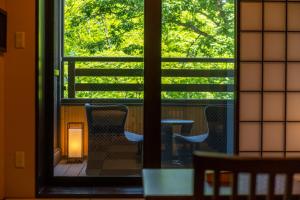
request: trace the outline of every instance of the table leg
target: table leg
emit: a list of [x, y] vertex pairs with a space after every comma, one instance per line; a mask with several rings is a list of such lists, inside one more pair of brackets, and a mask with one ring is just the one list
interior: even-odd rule
[[163, 126], [162, 129], [162, 142], [164, 142], [165, 146], [165, 160], [170, 161], [172, 160], [173, 147], [172, 140], [173, 129], [172, 126]]

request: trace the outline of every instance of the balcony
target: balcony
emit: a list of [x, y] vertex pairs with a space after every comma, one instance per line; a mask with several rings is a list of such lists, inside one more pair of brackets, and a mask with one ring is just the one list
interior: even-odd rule
[[[67, 154], [67, 127], [69, 123], [76, 122], [83, 122], [84, 126], [84, 139], [83, 145], [84, 151], [84, 156], [88, 158], [88, 130], [84, 103], [107, 104], [117, 103], [126, 105], [128, 108], [128, 114], [126, 119], [125, 130], [143, 135], [143, 58], [128, 57], [124, 58], [96, 57], [67, 57], [63, 59], [63, 69], [61, 78], [60, 125], [60, 132], [55, 139], [55, 148], [59, 147], [64, 158]], [[204, 59], [206, 58], [162, 58], [162, 69], [161, 73], [162, 79], [161, 92], [162, 98], [162, 119], [192, 120], [193, 124], [189, 134], [195, 135], [207, 132], [207, 125], [204, 112], [204, 108], [209, 105], [225, 105], [232, 106], [234, 102], [234, 80], [235, 74], [234, 63], [234, 59], [222, 58]], [[197, 148], [202, 150], [233, 153], [233, 122], [234, 118], [233, 111], [228, 111], [228, 115], [224, 120], [227, 125], [226, 133], [222, 135], [212, 137], [200, 144]], [[170, 147], [166, 144], [162, 137], [162, 163], [163, 167], [189, 167], [191, 163], [190, 160], [183, 162], [180, 160], [179, 155], [182, 145], [172, 141], [171, 160], [164, 155]], [[137, 175], [141, 167], [141, 161], [136, 159], [134, 156], [137, 151], [137, 144], [125, 146], [130, 155], [124, 155], [128, 159], [124, 159], [128, 166], [131, 169], [137, 169], [132, 175]], [[76, 176], [85, 175], [86, 161], [77, 168], [81, 169], [75, 173], [59, 172], [55, 175], [62, 176]], [[110, 173], [113, 168], [117, 172], [116, 167], [120, 159], [116, 159], [107, 164]], [[175, 125], [171, 127], [173, 133], [180, 133], [181, 129], [181, 125]], [[125, 170], [126, 164], [120, 164], [125, 174], [129, 174], [129, 169]], [[125, 63], [127, 67], [121, 68], [115, 66]], [[70, 168], [69, 164], [61, 162], [60, 167], [64, 164]], [[125, 148], [118, 146], [118, 150]]]

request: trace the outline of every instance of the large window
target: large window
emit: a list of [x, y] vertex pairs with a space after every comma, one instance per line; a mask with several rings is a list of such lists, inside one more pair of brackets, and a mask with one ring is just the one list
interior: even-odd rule
[[[234, 136], [235, 62], [235, 6], [233, 0], [161, 0], [161, 17], [159, 13], [160, 26], [154, 26], [149, 16], [150, 5], [141, 0], [65, 0], [62, 5], [60, 45], [60, 75], [57, 86], [58, 91], [57, 104], [59, 114], [56, 120], [60, 125], [54, 139], [54, 148], [57, 153], [54, 169], [54, 177], [64, 176], [79, 177], [91, 176], [96, 177], [139, 177], [143, 164], [151, 163], [151, 159], [158, 161], [161, 167], [168, 168], [191, 167], [191, 151], [197, 150], [234, 153]], [[82, 158], [80, 163], [71, 158], [72, 138], [76, 138], [76, 134], [82, 134], [79, 153]], [[143, 121], [149, 116], [154, 116], [153, 125], [160, 133], [151, 133], [147, 127], [151, 126], [152, 120]], [[160, 47], [156, 55], [145, 54], [154, 47]], [[112, 116], [118, 115], [115, 107], [126, 113], [117, 119]], [[159, 112], [159, 116], [148, 113], [150, 109]], [[151, 83], [153, 77], [153, 90], [146, 89]], [[160, 40], [150, 38], [160, 33]], [[154, 60], [161, 55], [159, 65]], [[156, 100], [151, 98], [159, 97], [159, 108]], [[151, 145], [154, 150], [152, 154], [149, 150]], [[152, 73], [152, 69], [160, 73]], [[143, 144], [149, 146], [144, 149]], [[157, 83], [161, 89], [157, 89]]]

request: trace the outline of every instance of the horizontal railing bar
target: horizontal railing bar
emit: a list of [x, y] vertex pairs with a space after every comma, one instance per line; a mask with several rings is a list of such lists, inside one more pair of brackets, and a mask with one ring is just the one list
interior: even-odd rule
[[[78, 62], [143, 62], [145, 58], [141, 57], [64, 57], [63, 56], [62, 61], [67, 62], [73, 61]], [[164, 62], [193, 62], [212, 63], [234, 63], [236, 59], [232, 58], [165, 58], [165, 57], [161, 59], [163, 63]]]
[[113, 91], [138, 91], [136, 92], [142, 91], [144, 90], [143, 85], [139, 84], [76, 84], [75, 87], [76, 91]]
[[81, 62], [143, 62], [144, 60], [144, 58], [142, 57], [64, 57], [63, 56], [62, 61], [66, 61], [68, 62], [72, 61]]
[[139, 77], [143, 76], [144, 72], [144, 70], [142, 69], [76, 69], [76, 76], [88, 76], [92, 77], [101, 76], [124, 76], [122, 77], [135, 76]]
[[[234, 70], [202, 70], [182, 69], [162, 69], [162, 76], [165, 77], [234, 77]], [[144, 70], [142, 69], [88, 69], [85, 68], [81, 69], [76, 69], [76, 76], [89, 76], [93, 77], [98, 76], [119, 76], [123, 77], [134, 76], [140, 77], [144, 75]]]
[[233, 58], [162, 58], [162, 62], [196, 62], [211, 63], [209, 62], [218, 63], [234, 63], [235, 61], [235, 59]]
[[228, 84], [162, 84], [162, 91], [173, 92], [233, 92], [234, 90], [234, 85]]
[[[162, 84], [161, 89], [162, 87], [162, 91], [173, 92], [233, 92], [234, 90], [234, 85], [230, 84]], [[144, 89], [143, 85], [139, 84], [75, 84], [75, 90], [78, 91], [143, 91]]]
[[[143, 99], [120, 99], [122, 98], [116, 99], [111, 99], [81, 98], [74, 98], [70, 99], [61, 99], [61, 105], [79, 105], [81, 106], [86, 103], [97, 104], [105, 104], [118, 103], [128, 105], [138, 105], [143, 106]], [[162, 99], [162, 106], [181, 106], [185, 107], [192, 106], [204, 106], [213, 104], [214, 105], [222, 105], [224, 104], [233, 105], [234, 101], [235, 100], [228, 99], [230, 100], [212, 99]]]

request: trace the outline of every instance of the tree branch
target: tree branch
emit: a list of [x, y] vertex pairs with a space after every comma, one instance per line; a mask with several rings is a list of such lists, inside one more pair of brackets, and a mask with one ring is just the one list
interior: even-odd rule
[[191, 30], [196, 33], [205, 37], [212, 37], [211, 35], [207, 33], [202, 31], [196, 27], [196, 26], [191, 23], [187, 22], [188, 23], [183, 23], [179, 21], [176, 21], [175, 23], [188, 29]]
[[226, 14], [225, 14], [223, 9], [224, 5], [225, 4], [221, 1], [223, 0], [216, 0], [217, 7], [220, 14], [220, 17], [223, 19], [224, 23], [228, 23], [227, 22]]
[[220, 26], [220, 23], [213, 20], [212, 17], [211, 17], [206, 13], [199, 10], [200, 11], [196, 11], [199, 13], [204, 16], [217, 26]]
[[200, 34], [196, 37], [198, 38], [194, 38], [196, 39], [191, 43], [189, 48], [188, 49], [186, 56], [187, 57], [191, 56], [190, 55], [190, 51], [192, 47], [200, 37], [201, 35]]

